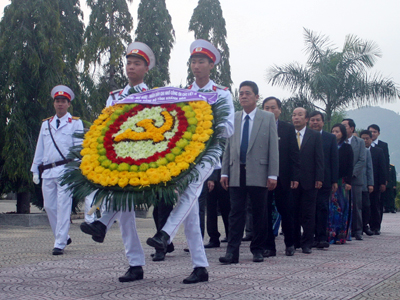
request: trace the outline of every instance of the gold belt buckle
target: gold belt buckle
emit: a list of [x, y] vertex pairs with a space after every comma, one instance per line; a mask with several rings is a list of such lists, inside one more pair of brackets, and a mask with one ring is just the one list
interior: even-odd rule
[[53, 169], [54, 168], [57, 166], [55, 162], [54, 162], [51, 164]]

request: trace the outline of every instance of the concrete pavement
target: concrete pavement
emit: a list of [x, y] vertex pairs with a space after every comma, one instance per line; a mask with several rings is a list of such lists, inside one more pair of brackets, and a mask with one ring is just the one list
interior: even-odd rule
[[0, 299], [178, 299], [308, 299], [400, 299], [400, 214], [384, 214], [382, 235], [369, 237], [364, 235], [364, 241], [351, 241], [344, 245], [333, 245], [327, 250], [314, 250], [310, 256], [297, 251], [293, 257], [286, 257], [284, 253], [283, 236], [277, 238], [278, 253], [276, 257], [268, 258], [262, 263], [253, 263], [248, 241], [241, 245], [240, 264], [222, 265], [217, 260], [226, 252], [226, 244], [221, 244], [221, 248], [206, 250], [210, 266], [208, 269], [210, 277], [209, 282], [190, 285], [181, 284], [182, 280], [190, 274], [192, 270], [189, 254], [183, 251], [186, 245], [182, 227], [174, 241], [175, 249], [163, 262], [152, 262], [150, 256], [154, 249], [145, 245], [145, 240], [155, 234], [155, 227], [152, 219], [137, 219], [138, 232], [146, 255], [146, 266], [144, 266], [144, 280], [128, 283], [118, 283], [118, 277], [124, 274], [128, 268], [118, 224], [114, 225], [108, 233], [103, 244], [96, 243], [80, 231], [79, 225], [83, 220], [74, 220], [69, 233], [73, 243], [66, 248], [64, 256], [55, 256], [51, 255], [54, 240], [49, 226], [24, 227], [8, 226], [0, 226]]

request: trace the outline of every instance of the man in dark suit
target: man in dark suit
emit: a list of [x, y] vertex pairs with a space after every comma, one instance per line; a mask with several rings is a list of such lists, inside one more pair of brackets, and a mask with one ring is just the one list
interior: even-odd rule
[[353, 135], [356, 126], [354, 120], [350, 119], [344, 119], [342, 122], [346, 129], [347, 137], [347, 142], [352, 145], [354, 162], [353, 167], [352, 187], [350, 196], [353, 207], [352, 220], [352, 235], [358, 240], [363, 240], [362, 233], [363, 226], [362, 217], [362, 191], [364, 182], [363, 179], [363, 173], [365, 170], [366, 153], [365, 144], [363, 140]]
[[[370, 225], [370, 229], [374, 234], [379, 235], [380, 233], [382, 208], [381, 201], [381, 195], [386, 189], [387, 176], [386, 168], [385, 170], [386, 164], [384, 154], [382, 149], [378, 147], [371, 147], [372, 140], [372, 136], [371, 132], [367, 130], [363, 130], [360, 134], [361, 138], [364, 140], [367, 151], [370, 151], [372, 160], [373, 167], [374, 187], [373, 192], [369, 194], [370, 202], [370, 215], [366, 212], [366, 218], [370, 216], [369, 220], [364, 220], [364, 212], [363, 215], [363, 222], [364, 226]], [[368, 209], [363, 207], [363, 212]]]
[[221, 185], [230, 192], [231, 208], [229, 219], [229, 234], [226, 255], [219, 259], [221, 263], [229, 264], [239, 262], [239, 250], [245, 224], [246, 208], [246, 198], [248, 194], [252, 205], [254, 233], [250, 246], [254, 262], [262, 262], [266, 238], [266, 211], [268, 190], [272, 190], [276, 187], [279, 168], [278, 139], [274, 115], [270, 113], [257, 108], [257, 102], [259, 98], [257, 85], [250, 81], [241, 82], [239, 93], [239, 101], [244, 110], [235, 113], [234, 130], [234, 135], [228, 139], [223, 158], [221, 177]]
[[274, 97], [268, 97], [263, 102], [263, 109], [274, 114], [277, 127], [279, 142], [279, 175], [276, 189], [268, 192], [268, 227], [266, 249], [264, 252], [264, 257], [276, 256], [275, 234], [273, 234], [272, 213], [272, 206], [274, 198], [275, 204], [279, 213], [282, 217], [282, 229], [284, 233], [284, 240], [286, 248], [285, 253], [288, 256], [293, 256], [295, 250], [294, 247], [294, 201], [291, 189], [297, 189], [299, 182], [299, 169], [300, 165], [299, 156], [299, 149], [297, 144], [294, 126], [286, 122], [278, 120], [281, 113], [281, 101]]
[[324, 179], [322, 188], [318, 190], [317, 197], [316, 218], [314, 246], [321, 249], [329, 247], [329, 244], [327, 234], [328, 219], [329, 213], [329, 201], [332, 193], [335, 193], [338, 187], [338, 179], [339, 165], [338, 148], [336, 138], [336, 136], [322, 130], [324, 125], [324, 117], [322, 113], [318, 111], [314, 111], [310, 115], [309, 127], [314, 130], [321, 133], [324, 155]]
[[379, 140], [380, 131], [380, 127], [376, 124], [372, 124], [368, 126], [368, 130], [371, 132], [372, 140], [371, 146], [374, 147], [378, 147], [382, 149], [383, 151], [386, 166], [385, 166], [387, 174], [389, 173], [390, 159], [390, 157], [387, 143], [381, 140]]
[[[387, 177], [389, 180], [390, 174], [390, 157], [387, 143], [379, 139], [380, 133], [380, 128], [379, 126], [375, 124], [371, 124], [368, 128], [372, 135], [372, 141], [371, 146], [374, 147], [378, 147], [382, 149], [384, 154], [385, 162], [386, 165], [385, 168], [387, 172]], [[381, 211], [383, 215], [383, 205], [388, 202], [388, 200], [390, 197], [390, 192], [387, 188], [387, 190], [381, 194], [382, 201], [382, 209]], [[390, 212], [389, 211], [393, 212], [393, 208], [389, 209], [384, 211]]]
[[[324, 161], [321, 134], [313, 130], [306, 127], [309, 120], [308, 112], [303, 107], [297, 107], [292, 114], [292, 121], [294, 125], [299, 149], [300, 149], [300, 176], [299, 187], [293, 191], [295, 200], [295, 248], [301, 247], [303, 253], [308, 254], [312, 253], [311, 249], [314, 239], [316, 203], [317, 191], [322, 187], [324, 179]], [[301, 237], [301, 226], [303, 229], [303, 234]]]

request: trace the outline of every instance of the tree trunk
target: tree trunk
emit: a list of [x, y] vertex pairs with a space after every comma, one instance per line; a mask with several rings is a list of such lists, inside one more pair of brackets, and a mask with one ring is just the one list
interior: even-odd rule
[[17, 213], [20, 214], [29, 214], [30, 212], [30, 193], [28, 192], [20, 192], [22, 193], [17, 193]]

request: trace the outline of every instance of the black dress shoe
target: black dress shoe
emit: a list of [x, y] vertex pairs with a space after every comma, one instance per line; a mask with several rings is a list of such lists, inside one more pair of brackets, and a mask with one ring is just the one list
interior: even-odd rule
[[204, 248], [216, 248], [220, 247], [220, 243], [210, 242], [208, 244], [204, 245]]
[[317, 248], [317, 247], [319, 243], [318, 241], [314, 241], [311, 247], [313, 248]]
[[169, 244], [168, 243], [167, 250], [166, 252], [169, 253], [173, 252], [175, 250], [174, 245], [172, 242]]
[[205, 267], [196, 267], [198, 268], [194, 268], [194, 269], [190, 276], [184, 279], [183, 282], [185, 284], [193, 284], [195, 283], [208, 281], [208, 272]]
[[67, 243], [66, 245], [70, 245], [72, 243], [72, 239], [70, 238], [68, 238]]
[[253, 237], [251, 236], [246, 236], [242, 238], [242, 241], [252, 241]]
[[153, 247], [157, 250], [159, 250], [166, 253], [168, 246], [169, 235], [165, 232], [162, 230], [158, 232], [157, 232], [153, 238], [148, 238], [146, 242], [149, 246]]
[[122, 282], [129, 282], [143, 279], [143, 270], [142, 266], [137, 266], [133, 267], [131, 266], [128, 270], [123, 276], [119, 277], [119, 281]]
[[[264, 260], [263, 254], [261, 253], [254, 253], [253, 256], [253, 262], [263, 262]], [[266, 251], [268, 251], [267, 249]]]
[[276, 250], [264, 250], [264, 252], [262, 254], [263, 257], [269, 257], [276, 256]]
[[361, 234], [356, 234], [355, 236], [356, 240], [363, 240], [363, 238]]
[[[174, 245], [172, 242], [169, 244], [168, 244], [166, 253], [170, 253], [174, 251], [175, 250]], [[152, 256], [150, 257], [154, 257], [155, 255], [155, 253], [154, 253], [150, 255]]]
[[226, 237], [224, 238], [219, 242], [223, 243], [227, 243], [228, 242]]
[[226, 253], [226, 255], [219, 258], [219, 261], [224, 264], [227, 264], [238, 263], [238, 258], [234, 258], [234, 255], [231, 253]]
[[182, 249], [185, 250], [183, 251], [189, 253], [191, 251], [187, 248]]
[[294, 246], [289, 246], [291, 247], [286, 247], [285, 251], [285, 255], [288, 256], [293, 256], [295, 251], [295, 250]]
[[317, 247], [318, 249], [329, 248], [330, 244], [326, 241], [321, 241], [323, 242], [318, 242]]
[[366, 228], [363, 230], [366, 234], [366, 235], [370, 236], [374, 235], [374, 233], [371, 229], [370, 231], [370, 228]]
[[165, 253], [161, 251], [157, 250], [156, 250], [155, 254], [153, 256], [152, 260], [155, 261], [164, 261], [165, 259]]
[[312, 252], [311, 248], [307, 247], [303, 247], [305, 248], [302, 248], [302, 253], [307, 254], [311, 254]]
[[52, 255], [62, 255], [64, 254], [64, 250], [59, 248], [54, 248], [52, 251]]
[[107, 228], [104, 224], [99, 221], [94, 221], [93, 223], [89, 223], [83, 222], [80, 226], [81, 231], [87, 234], [92, 235], [92, 239], [97, 242], [102, 243], [104, 240], [106, 233]]
[[380, 230], [374, 230], [374, 235], [380, 235], [381, 234]]

